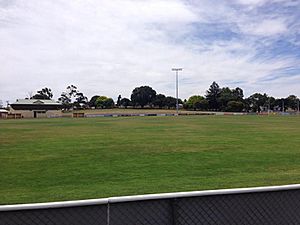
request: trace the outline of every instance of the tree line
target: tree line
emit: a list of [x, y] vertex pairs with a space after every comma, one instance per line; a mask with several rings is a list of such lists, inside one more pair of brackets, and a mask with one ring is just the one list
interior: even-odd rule
[[[299, 99], [294, 95], [290, 95], [285, 98], [275, 98], [266, 94], [256, 93], [253, 94], [247, 98], [244, 98], [244, 94], [242, 89], [238, 87], [231, 89], [228, 87], [221, 87], [214, 81], [206, 92], [205, 96], [197, 95], [190, 96], [188, 99], [179, 99], [178, 102], [182, 108], [189, 110], [210, 111], [239, 112], [258, 112], [271, 110], [274, 111], [299, 110]], [[64, 109], [86, 109], [90, 108], [101, 109], [107, 109], [116, 107], [125, 108], [145, 108], [174, 109], [176, 106], [176, 98], [158, 93], [151, 87], [145, 86], [136, 87], [132, 92], [130, 98], [123, 98], [120, 94], [118, 97], [116, 103], [112, 98], [102, 95], [94, 95], [90, 100], [75, 86], [70, 84], [57, 100], [62, 103]], [[31, 99], [52, 99], [53, 95], [50, 88], [44, 88], [31, 97]]]

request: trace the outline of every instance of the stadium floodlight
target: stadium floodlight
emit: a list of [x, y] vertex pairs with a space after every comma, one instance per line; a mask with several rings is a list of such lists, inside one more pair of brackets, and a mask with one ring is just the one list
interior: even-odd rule
[[171, 70], [176, 72], [176, 113], [178, 116], [179, 111], [178, 113], [179, 110], [178, 99], [178, 71], [182, 71], [184, 69], [182, 68], [171, 68], [173, 69]]

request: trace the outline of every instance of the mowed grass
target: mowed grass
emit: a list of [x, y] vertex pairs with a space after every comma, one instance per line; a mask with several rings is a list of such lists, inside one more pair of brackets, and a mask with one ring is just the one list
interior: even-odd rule
[[179, 117], [139, 117], [117, 118], [46, 119], [18, 120], [0, 120], [0, 204], [41, 202], [97, 198], [114, 196], [213, 189], [287, 184], [300, 183], [300, 117], [270, 116], [183, 116]]

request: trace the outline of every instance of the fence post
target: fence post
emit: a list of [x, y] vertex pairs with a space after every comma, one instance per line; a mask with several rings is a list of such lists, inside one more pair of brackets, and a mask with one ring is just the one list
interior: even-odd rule
[[110, 204], [108, 199], [107, 206], [107, 225], [110, 225]]
[[176, 198], [174, 198], [170, 200], [171, 208], [171, 223], [172, 225], [176, 225], [177, 223], [177, 207]]

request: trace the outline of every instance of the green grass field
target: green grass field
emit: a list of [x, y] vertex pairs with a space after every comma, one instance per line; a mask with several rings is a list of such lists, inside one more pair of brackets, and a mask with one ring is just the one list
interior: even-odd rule
[[300, 183], [300, 117], [270, 116], [184, 116], [180, 117], [149, 117], [58, 119], [4, 120], [0, 121], [0, 204], [27, 203], [96, 198], [113, 196], [212, 189], [274, 185]]

